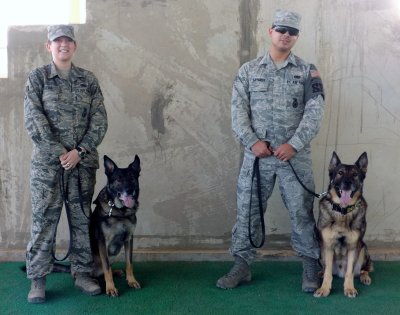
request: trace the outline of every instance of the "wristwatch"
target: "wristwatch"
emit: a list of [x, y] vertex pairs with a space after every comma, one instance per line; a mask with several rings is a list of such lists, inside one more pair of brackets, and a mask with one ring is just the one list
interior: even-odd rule
[[79, 146], [76, 148], [81, 159], [84, 159], [87, 153], [86, 150], [85, 150], [81, 147]]

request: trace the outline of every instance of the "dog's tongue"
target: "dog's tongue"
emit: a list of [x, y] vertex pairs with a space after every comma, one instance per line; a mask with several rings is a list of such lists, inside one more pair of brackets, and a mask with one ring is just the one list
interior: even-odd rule
[[123, 203], [125, 207], [129, 208], [133, 208], [134, 204], [134, 200], [133, 200], [132, 196], [123, 196], [120, 198]]
[[341, 191], [341, 195], [340, 200], [341, 204], [345, 205], [350, 204], [352, 199], [351, 196], [351, 192], [353, 191], [349, 190], [347, 191]]

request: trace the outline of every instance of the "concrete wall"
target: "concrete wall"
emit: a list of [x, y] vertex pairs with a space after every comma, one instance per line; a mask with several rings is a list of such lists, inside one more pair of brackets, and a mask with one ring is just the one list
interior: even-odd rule
[[[302, 31], [294, 52], [305, 59], [316, 64], [322, 75], [326, 91], [326, 112], [320, 134], [313, 142], [314, 173], [318, 192], [324, 191], [328, 183], [327, 166], [334, 149], [345, 163], [353, 163], [364, 150], [368, 153], [369, 166], [365, 187], [366, 198], [369, 204], [366, 240], [389, 244], [400, 241], [400, 172], [398, 160], [400, 135], [399, 78], [399, 32], [400, 12], [393, 1], [357, 0], [305, 1], [229, 0], [124, 0], [87, 1], [87, 24], [76, 26], [78, 48], [75, 63], [94, 72], [100, 81], [109, 115], [109, 131], [99, 149], [101, 155], [108, 154], [119, 166], [126, 166], [137, 153], [142, 160], [141, 199], [135, 248], [146, 250], [225, 250], [229, 247], [230, 233], [235, 217], [235, 189], [242, 148], [233, 139], [230, 126], [230, 100], [232, 81], [240, 64], [266, 52], [269, 42], [266, 32], [276, 8], [292, 9], [303, 14]], [[44, 48], [46, 27], [14, 27], [9, 30], [9, 78], [0, 81], [0, 259], [23, 259], [30, 232], [30, 211], [29, 169], [31, 144], [23, 125], [23, 97], [25, 80], [30, 69], [49, 62], [50, 57]], [[290, 232], [290, 224], [278, 192], [276, 190], [269, 204], [266, 219], [269, 240], [286, 241]], [[59, 249], [68, 246], [68, 231], [64, 216], [58, 232]], [[103, 167], [98, 172], [96, 193], [105, 185]]]

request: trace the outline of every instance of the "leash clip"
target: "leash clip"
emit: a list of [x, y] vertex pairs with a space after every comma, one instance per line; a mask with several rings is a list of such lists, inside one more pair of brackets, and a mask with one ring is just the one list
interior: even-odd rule
[[114, 205], [115, 204], [111, 202], [113, 201], [108, 201], [108, 205], [110, 208], [108, 214], [109, 218], [111, 216]]
[[319, 193], [318, 198], [321, 198], [325, 197], [328, 193], [329, 192], [324, 192], [320, 194]]

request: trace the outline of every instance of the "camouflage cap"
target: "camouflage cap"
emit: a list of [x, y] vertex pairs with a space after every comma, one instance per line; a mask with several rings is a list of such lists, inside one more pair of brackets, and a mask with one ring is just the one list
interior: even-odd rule
[[57, 38], [60, 37], [65, 36], [75, 41], [74, 30], [73, 26], [71, 25], [51, 25], [53, 26], [48, 26], [48, 39], [49, 41], [53, 41]]
[[294, 28], [300, 31], [300, 27], [301, 15], [295, 12], [292, 12], [278, 9], [276, 11], [274, 20], [273, 25], [281, 26], [285, 26]]

